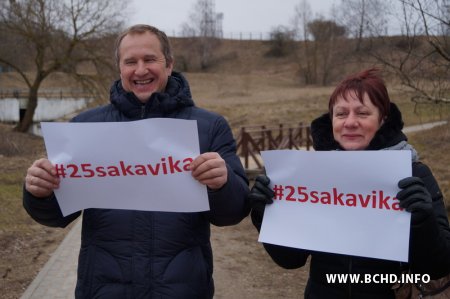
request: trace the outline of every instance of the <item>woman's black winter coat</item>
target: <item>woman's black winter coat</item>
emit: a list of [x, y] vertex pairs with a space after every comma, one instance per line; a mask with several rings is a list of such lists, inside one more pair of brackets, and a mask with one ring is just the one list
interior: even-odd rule
[[[327, 282], [326, 274], [360, 274], [362, 278], [366, 274], [381, 274], [386, 275], [393, 274], [400, 275], [404, 271], [410, 269], [412, 273], [429, 274], [432, 280], [444, 276], [450, 272], [450, 230], [442, 194], [436, 181], [431, 171], [425, 164], [416, 161], [412, 165], [413, 176], [421, 177], [432, 196], [434, 215], [428, 218], [421, 223], [411, 227], [410, 234], [409, 264], [392, 261], [304, 250], [268, 244], [264, 244], [265, 249], [278, 265], [287, 269], [294, 269], [304, 266], [309, 256], [311, 256], [309, 278], [305, 292], [305, 298], [312, 299], [321, 298], [360, 298], [365, 299], [394, 298], [394, 293], [391, 289], [392, 284], [387, 283], [373, 284], [353, 283], [332, 284]], [[389, 117], [378, 131], [369, 145], [368, 150], [378, 150], [396, 145], [407, 138], [402, 132], [403, 124], [401, 114], [395, 104], [391, 104], [391, 109]], [[326, 151], [340, 149], [339, 145], [333, 137], [331, 120], [329, 114], [325, 114], [312, 122], [311, 129], [313, 140], [314, 149], [318, 151]]]

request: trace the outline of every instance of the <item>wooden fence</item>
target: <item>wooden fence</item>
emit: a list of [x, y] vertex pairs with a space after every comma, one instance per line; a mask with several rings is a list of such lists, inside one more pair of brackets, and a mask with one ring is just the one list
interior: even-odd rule
[[236, 139], [237, 141], [237, 154], [243, 159], [244, 166], [246, 170], [253, 168], [256, 170], [261, 170], [263, 166], [260, 156], [260, 152], [264, 150], [287, 149], [304, 149], [309, 150], [312, 146], [312, 140], [310, 134], [310, 127], [302, 123], [295, 125], [282, 124], [274, 125], [257, 125], [242, 127], [241, 128]]

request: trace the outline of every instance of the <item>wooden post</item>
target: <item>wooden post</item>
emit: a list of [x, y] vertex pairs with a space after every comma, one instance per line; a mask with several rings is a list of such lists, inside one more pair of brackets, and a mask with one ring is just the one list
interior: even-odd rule
[[310, 135], [311, 137], [310, 127], [308, 127], [310, 126], [306, 127], [306, 131], [307, 145], [306, 144], [307, 150], [309, 150], [311, 145], [312, 145], [311, 143], [311, 139]]
[[244, 157], [244, 165], [246, 169], [248, 169], [249, 163], [249, 159], [248, 140], [247, 131], [246, 133], [245, 127], [242, 127], [241, 130], [241, 141], [242, 153]]

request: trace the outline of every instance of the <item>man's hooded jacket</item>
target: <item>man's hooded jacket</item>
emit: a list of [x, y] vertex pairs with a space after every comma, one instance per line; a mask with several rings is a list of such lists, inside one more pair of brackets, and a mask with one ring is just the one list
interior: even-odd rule
[[[103, 209], [87, 209], [83, 211], [82, 239], [79, 257], [76, 298], [212, 298], [214, 293], [212, 252], [210, 241], [210, 224], [221, 226], [237, 224], [248, 214], [249, 208], [246, 202], [248, 183], [241, 163], [236, 154], [236, 144], [226, 120], [221, 116], [195, 106], [187, 82], [181, 74], [175, 72], [170, 76], [164, 93], [154, 93], [146, 104], [142, 104], [132, 93], [127, 93], [122, 87], [120, 81], [115, 82], [111, 88], [110, 97], [111, 104], [87, 111], [74, 118], [73, 122], [113, 122], [132, 121], [147, 118], [171, 118], [193, 120], [197, 121], [201, 153], [208, 152], [218, 152], [225, 161], [228, 171], [228, 182], [219, 190], [208, 190], [210, 211], [193, 213], [151, 212], [146, 211]], [[23, 204], [28, 213], [38, 222], [46, 226], [65, 227], [79, 216], [79, 212], [63, 217], [60, 210], [55, 196], [45, 199], [35, 198], [25, 190]], [[156, 195], [148, 194], [149, 198]]]

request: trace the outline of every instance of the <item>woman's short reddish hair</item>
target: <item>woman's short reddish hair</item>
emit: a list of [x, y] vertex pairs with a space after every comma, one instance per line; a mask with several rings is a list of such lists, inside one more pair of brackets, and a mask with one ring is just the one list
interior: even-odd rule
[[386, 86], [384, 81], [379, 74], [379, 69], [375, 68], [370, 68], [349, 76], [339, 83], [331, 95], [329, 101], [329, 112], [332, 116], [333, 109], [338, 97], [342, 96], [346, 101], [349, 92], [354, 91], [361, 103], [363, 99], [364, 94], [367, 94], [371, 101], [379, 110], [381, 119], [388, 117], [390, 106], [390, 100]]

